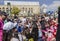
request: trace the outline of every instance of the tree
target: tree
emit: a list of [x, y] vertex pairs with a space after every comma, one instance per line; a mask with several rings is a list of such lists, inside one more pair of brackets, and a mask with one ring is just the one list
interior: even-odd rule
[[18, 14], [20, 11], [17, 7], [13, 7], [11, 11], [11, 14], [18, 15]]

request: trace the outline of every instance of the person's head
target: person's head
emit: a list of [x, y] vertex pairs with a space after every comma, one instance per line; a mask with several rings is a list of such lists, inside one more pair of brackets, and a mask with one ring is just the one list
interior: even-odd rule
[[18, 18], [15, 14], [14, 19], [18, 19]]
[[17, 30], [15, 26], [12, 30], [12, 32], [17, 32]]
[[41, 29], [41, 24], [36, 25], [38, 26], [38, 29]]
[[14, 19], [14, 23], [17, 22], [17, 19]]
[[20, 23], [19, 21], [18, 26], [22, 26], [21, 21]]
[[45, 22], [45, 27], [49, 27], [49, 23], [47, 22]]
[[29, 28], [33, 28], [33, 26], [34, 25], [30, 24]]
[[6, 19], [8, 14], [5, 12], [0, 11], [0, 18], [1, 16], [2, 20], [5, 20]]
[[12, 23], [12, 20], [11, 19], [7, 19], [7, 22], [11, 21]]
[[40, 16], [38, 20], [41, 21], [41, 17]]
[[43, 17], [41, 17], [41, 20], [45, 20], [45, 18]]
[[26, 18], [26, 16], [22, 17], [25, 18]]
[[54, 21], [52, 20], [50, 24], [53, 25], [54, 25]]

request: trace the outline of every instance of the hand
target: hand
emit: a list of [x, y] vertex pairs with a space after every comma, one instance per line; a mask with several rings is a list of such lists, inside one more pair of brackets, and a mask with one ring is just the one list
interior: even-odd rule
[[14, 30], [17, 31], [17, 29]]

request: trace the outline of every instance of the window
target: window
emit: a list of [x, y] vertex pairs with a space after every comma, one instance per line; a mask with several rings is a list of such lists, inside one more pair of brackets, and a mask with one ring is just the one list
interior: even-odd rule
[[33, 8], [31, 8], [31, 13], [33, 13]]
[[24, 7], [23, 8], [24, 10]]
[[24, 13], [24, 7], [22, 8], [23, 10]]
[[29, 8], [29, 13], [33, 13], [33, 8]]
[[3, 6], [2, 11], [5, 11], [5, 8]]
[[1, 12], [1, 7], [0, 10]]
[[9, 11], [7, 7], [6, 10], [7, 14]]
[[6, 9], [8, 9], [7, 7]]
[[30, 7], [28, 12], [29, 14], [30, 12]]
[[30, 12], [30, 7], [29, 10]]
[[1, 9], [6, 9], [4, 7]]
[[12, 11], [12, 8], [11, 9]]
[[1, 9], [1, 8], [0, 7], [0, 9]]
[[25, 8], [26, 13], [27, 12], [27, 8]]

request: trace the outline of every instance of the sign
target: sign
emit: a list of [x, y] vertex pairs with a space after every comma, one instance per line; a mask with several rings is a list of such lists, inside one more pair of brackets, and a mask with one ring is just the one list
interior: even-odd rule
[[4, 0], [0, 0], [0, 5], [4, 5]]

